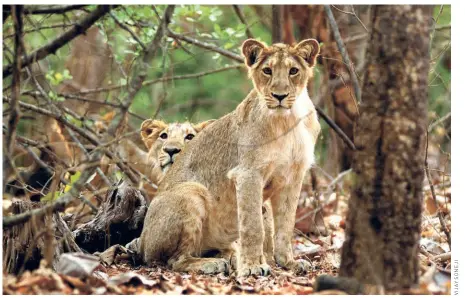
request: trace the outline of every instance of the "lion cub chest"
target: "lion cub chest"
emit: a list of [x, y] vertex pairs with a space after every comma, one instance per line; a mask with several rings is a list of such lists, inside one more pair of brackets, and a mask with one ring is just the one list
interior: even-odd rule
[[303, 167], [306, 171], [314, 162], [314, 147], [316, 141], [308, 126], [311, 122], [312, 117], [315, 110], [306, 91], [304, 91], [297, 99], [291, 111], [291, 114], [285, 123], [286, 125], [280, 129], [279, 135], [270, 150], [275, 151], [273, 155], [275, 159], [277, 167], [286, 170], [286, 168], [298, 165]]

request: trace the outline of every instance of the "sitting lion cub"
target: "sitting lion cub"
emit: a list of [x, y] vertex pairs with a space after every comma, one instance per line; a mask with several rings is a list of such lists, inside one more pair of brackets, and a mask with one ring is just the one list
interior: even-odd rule
[[254, 88], [236, 109], [205, 128], [179, 156], [165, 177], [147, 212], [141, 237], [139, 250], [144, 261], [149, 264], [164, 260], [176, 271], [199, 271], [205, 273], [228, 272], [229, 266], [227, 259], [202, 257], [207, 251], [218, 250], [221, 257], [230, 257], [232, 243], [238, 239], [237, 264], [238, 276], [245, 276], [250, 274], [265, 275], [271, 271], [264, 254], [264, 226], [262, 213], [263, 199], [270, 199], [274, 223], [274, 254], [277, 265], [300, 273], [308, 271], [311, 267], [307, 261], [293, 259], [292, 240], [296, 209], [304, 175], [314, 161], [314, 147], [320, 128], [316, 111], [306, 91], [307, 82], [312, 76], [312, 70], [319, 52], [318, 42], [313, 39], [305, 40], [294, 46], [279, 44], [268, 46], [250, 38], [242, 44], [242, 51]]

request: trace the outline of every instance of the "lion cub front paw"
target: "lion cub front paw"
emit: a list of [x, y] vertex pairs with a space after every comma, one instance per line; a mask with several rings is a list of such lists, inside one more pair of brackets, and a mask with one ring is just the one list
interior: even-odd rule
[[270, 275], [271, 271], [271, 267], [267, 264], [266, 263], [262, 264], [249, 266], [246, 266], [238, 270], [237, 275], [237, 277], [246, 277], [252, 275], [261, 276], [265, 276]]
[[313, 267], [310, 262], [307, 261], [302, 259], [299, 259], [294, 261], [290, 268], [296, 275], [302, 275], [313, 270]]
[[229, 262], [225, 259], [220, 258], [213, 261], [209, 261], [202, 264], [199, 270], [199, 273], [204, 274], [215, 274], [224, 272], [225, 274], [229, 274]]

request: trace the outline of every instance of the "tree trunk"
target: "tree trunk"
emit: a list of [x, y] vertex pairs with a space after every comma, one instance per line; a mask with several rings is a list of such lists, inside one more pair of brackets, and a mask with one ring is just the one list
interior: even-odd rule
[[282, 36], [283, 12], [283, 5], [272, 5], [272, 15], [273, 19], [272, 30], [272, 43], [276, 43], [283, 42]]
[[427, 119], [427, 98], [429, 59], [429, 48], [432, 6], [395, 5], [397, 6], [373, 6], [372, 31], [367, 52], [367, 64], [360, 115], [355, 132], [355, 144], [358, 150], [354, 155], [353, 168], [356, 175], [356, 182], [350, 198], [346, 232], [346, 240], [343, 246], [340, 272], [340, 276], [353, 277], [363, 283], [382, 286], [387, 290], [411, 287], [418, 282], [418, 259], [422, 203], [422, 183], [424, 176], [423, 157]]

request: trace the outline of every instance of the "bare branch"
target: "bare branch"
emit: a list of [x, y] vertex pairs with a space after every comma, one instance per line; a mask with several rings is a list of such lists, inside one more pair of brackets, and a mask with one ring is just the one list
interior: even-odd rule
[[[41, 60], [49, 55], [54, 53], [70, 41], [79, 35], [82, 34], [97, 21], [110, 11], [110, 5], [100, 5], [91, 13], [87, 16], [81, 20], [69, 30], [64, 33], [46, 45], [38, 49], [29, 55], [21, 59], [21, 66], [23, 67], [27, 66], [36, 61]], [[13, 65], [9, 65], [3, 68], [3, 77], [4, 79], [12, 74], [13, 70]]]
[[87, 6], [89, 5], [71, 5], [53, 6], [47, 7], [35, 5], [31, 6], [25, 7], [24, 12], [26, 14], [62, 14], [73, 10], [77, 10]]
[[240, 20], [246, 27], [246, 34], [248, 38], [253, 38], [253, 36], [250, 30], [245, 17], [239, 5], [233, 5], [234, 10]]
[[64, 211], [67, 205], [72, 202], [75, 198], [80, 196], [80, 192], [85, 189], [85, 185], [87, 181], [92, 175], [94, 171], [97, 166], [98, 162], [101, 158], [102, 152], [96, 152], [92, 158], [92, 162], [95, 162], [95, 166], [92, 166], [83, 171], [80, 177], [73, 185], [70, 190], [60, 197], [55, 201], [51, 204], [46, 205], [38, 209], [31, 210], [14, 216], [3, 217], [3, 228], [7, 228], [23, 223], [27, 221], [33, 216], [43, 216], [50, 212]]
[[226, 57], [230, 58], [239, 62], [242, 63], [244, 62], [244, 59], [239, 55], [211, 44], [200, 41], [193, 38], [176, 33], [167, 28], [168, 36], [173, 38], [175, 39], [182, 40], [186, 42], [197, 46], [204, 49], [218, 53]]
[[362, 26], [365, 30], [366, 32], [370, 32], [369, 31], [355, 12], [354, 6], [352, 4], [351, 7], [352, 11], [350, 12], [342, 10], [338, 8], [334, 5], [331, 5], [333, 8], [342, 13], [354, 16], [357, 20]]
[[430, 44], [429, 48], [431, 54], [432, 51], [433, 44], [435, 33], [435, 29], [439, 18], [443, 11], [444, 5], [441, 5], [440, 9], [436, 18], [435, 19], [433, 18], [434, 21], [433, 24], [430, 40]]
[[340, 52], [344, 62], [348, 68], [350, 76], [354, 89], [357, 102], [361, 102], [361, 91], [358, 80], [357, 76], [355, 73], [354, 66], [349, 57], [346, 49], [343, 42], [340, 34], [339, 29], [333, 14], [329, 5], [324, 5], [325, 11], [328, 17], [329, 22], [332, 30]]
[[8, 120], [8, 130], [6, 136], [6, 140], [7, 154], [11, 155], [13, 150], [17, 124], [20, 118], [20, 112], [18, 103], [20, 95], [21, 71], [21, 59], [22, 51], [21, 42], [23, 26], [22, 17], [23, 5], [13, 5], [12, 8], [12, 16], [14, 24], [15, 32], [14, 59], [14, 63], [12, 85], [12, 98], [10, 106], [10, 116]]
[[[68, 24], [60, 23], [62, 24], [57, 24], [46, 26], [44, 26], [32, 29], [26, 30], [23, 31], [23, 34], [26, 34], [36, 32], [41, 30], [54, 29], [60, 28], [64, 29], [67, 27], [75, 26], [76, 24], [77, 23], [72, 23]], [[4, 40], [14, 37], [14, 34], [11, 34], [9, 35], [4, 36]]]
[[[79, 140], [72, 130], [69, 127], [65, 127], [66, 130], [72, 139], [77, 145], [85, 155], [88, 162], [91, 160], [91, 156], [83, 145]], [[97, 172], [101, 177], [104, 182], [109, 186], [112, 186], [112, 184], [103, 172], [100, 167], [97, 167]]]
[[435, 205], [438, 210], [438, 217], [443, 230], [446, 235], [449, 247], [450, 249], [451, 247], [451, 239], [450, 232], [446, 226], [443, 213], [442, 212], [439, 208], [435, 191], [434, 186], [432, 182], [432, 178], [430, 173], [427, 159], [428, 157], [428, 142], [429, 144], [428, 137], [428, 132], [427, 130], [426, 137], [425, 159], [424, 163], [426, 176], [427, 176], [428, 184], [429, 182], [431, 192]]
[[[64, 125], [68, 127], [82, 136], [96, 146], [102, 146], [96, 136], [93, 135], [89, 132], [84, 129], [73, 124], [66, 120], [63, 115], [60, 115], [45, 109], [38, 107], [34, 105], [22, 102], [19, 102], [20, 107], [27, 109], [32, 111], [55, 119]], [[139, 180], [122, 162], [117, 159], [114, 153], [104, 147], [103, 151], [109, 158], [113, 159], [123, 172], [129, 177], [132, 182], [137, 184]], [[10, 103], [12, 100], [4, 96], [3, 99], [6, 102]]]
[[337, 134], [350, 149], [355, 150], [356, 150], [356, 148], [354, 144], [347, 135], [343, 132], [341, 128], [326, 115], [322, 109], [317, 106], [315, 106], [316, 109], [319, 114], [325, 121]]
[[[236, 64], [234, 65], [228, 66], [208, 71], [193, 74], [170, 76], [149, 80], [143, 82], [142, 86], [146, 86], [160, 82], [176, 80], [192, 79], [228, 70], [242, 68], [246, 66], [242, 64]], [[80, 91], [73, 93], [74, 94], [84, 95], [94, 93], [107, 92], [121, 89], [126, 87], [126, 85], [115, 85], [106, 87]], [[75, 97], [71, 97], [72, 95], [62, 93], [58, 95], [65, 97], [69, 96], [69, 98], [74, 99], [86, 101], [96, 102], [95, 100], [91, 100]], [[102, 102], [102, 104], [113, 105], [113, 106], [121, 108], [121, 105], [106, 103]]]
[[440, 118], [436, 120], [436, 121], [429, 125], [428, 130], [429, 133], [432, 132], [433, 128], [437, 126], [439, 124], [443, 122], [451, 117], [451, 112], [448, 112], [447, 114]]
[[140, 45], [145, 52], [147, 50], [144, 44], [143, 43], [135, 33], [125, 24], [120, 21], [119, 20], [114, 14], [111, 10], [109, 14], [115, 22], [123, 29], [129, 33]]
[[163, 19], [159, 25], [152, 41], [148, 47], [144, 52], [142, 59], [140, 59], [133, 72], [133, 76], [129, 84], [128, 93], [122, 104], [121, 113], [122, 114], [120, 120], [115, 119], [109, 126], [108, 131], [111, 134], [115, 134], [117, 129], [120, 127], [126, 117], [129, 108], [133, 101], [136, 94], [142, 87], [150, 64], [154, 58], [160, 46], [160, 43], [165, 34], [167, 27], [171, 20], [171, 17], [174, 11], [175, 5], [168, 5], [164, 13]]
[[448, 25], [441, 25], [437, 26], [437, 24], [434, 29], [435, 30], [439, 31], [446, 30], [450, 30], [451, 28], [451, 24], [446, 24]]

